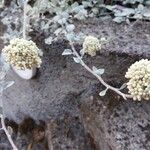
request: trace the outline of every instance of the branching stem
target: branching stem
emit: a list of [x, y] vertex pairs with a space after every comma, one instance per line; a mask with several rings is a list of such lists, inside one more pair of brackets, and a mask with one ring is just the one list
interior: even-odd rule
[[2, 127], [1, 126], [0, 130], [3, 130], [5, 133], [13, 149], [14, 150], [18, 150], [18, 149], [14, 143], [13, 140], [6, 127], [3, 115], [4, 114], [3, 109], [2, 95], [2, 92], [0, 95], [1, 100], [2, 114], [0, 114], [1, 123]]
[[11, 136], [8, 131], [5, 125], [4, 118], [5, 117], [1, 116], [1, 122], [2, 128], [0, 130], [4, 130], [5, 133], [13, 149], [14, 150], [18, 150], [18, 149], [14, 143], [11, 137]]
[[97, 75], [92, 69], [88, 67], [82, 59], [81, 57], [76, 50], [74, 46], [73, 42], [70, 41], [70, 45], [73, 52], [80, 61], [81, 65], [89, 72], [97, 78], [101, 83], [102, 84], [108, 89], [109, 89], [115, 92], [125, 99], [126, 100], [128, 98], [132, 98], [132, 96], [127, 94], [122, 93], [121, 91], [116, 88], [111, 86], [104, 81], [101, 76]]

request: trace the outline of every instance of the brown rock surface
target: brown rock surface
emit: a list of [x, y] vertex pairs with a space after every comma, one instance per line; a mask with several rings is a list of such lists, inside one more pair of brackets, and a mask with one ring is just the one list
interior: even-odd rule
[[[61, 54], [65, 48], [69, 47], [67, 42], [60, 41], [49, 46], [43, 44], [44, 35], [42, 35], [37, 39], [37, 33], [34, 33], [33, 38], [44, 51], [43, 63], [37, 75], [34, 79], [27, 81], [20, 79], [11, 69], [7, 77], [8, 80], [14, 80], [15, 82], [14, 86], [6, 90], [3, 97], [5, 114], [8, 118], [13, 120], [18, 123], [22, 122], [26, 117], [30, 117], [37, 121], [42, 120], [47, 123], [52, 122], [52, 140], [54, 149], [59, 150], [109, 150], [146, 150], [150, 149], [150, 111], [149, 109], [150, 105], [149, 101], [135, 102], [131, 100], [124, 101], [113, 92], [109, 91], [105, 97], [99, 97], [98, 93], [104, 89], [93, 76], [87, 72], [79, 65], [74, 63], [71, 57], [67, 56], [61, 56]], [[98, 53], [96, 57], [85, 56], [84, 61], [90, 66], [105, 68], [105, 73], [103, 76], [107, 82], [116, 87], [120, 87], [125, 80], [124, 75], [130, 65], [142, 57], [149, 58], [150, 54], [150, 23], [146, 22], [138, 22], [130, 29], [128, 33], [124, 34], [125, 29], [129, 27], [127, 24], [118, 25], [108, 20], [102, 21], [104, 20], [93, 19], [77, 25], [77, 30], [80, 31], [82, 26], [82, 32], [89, 34], [108, 37], [106, 38], [117, 37], [113, 40], [112, 40], [106, 44], [101, 53]], [[31, 142], [26, 139], [18, 145], [21, 149]], [[0, 141], [4, 142], [0, 146], [1, 147], [5, 146], [4, 138], [0, 136]], [[41, 149], [41, 146], [35, 146], [34, 150]], [[22, 136], [21, 139], [17, 143], [24, 140]], [[78, 50], [81, 46], [76, 46]]]

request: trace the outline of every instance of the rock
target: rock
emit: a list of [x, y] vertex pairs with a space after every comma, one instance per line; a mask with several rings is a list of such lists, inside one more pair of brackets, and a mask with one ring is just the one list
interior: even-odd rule
[[122, 54], [135, 57], [135, 56], [139, 56], [143, 58], [149, 58], [150, 56], [150, 41], [149, 43], [150, 36], [150, 32], [149, 27], [150, 29], [150, 23], [137, 20], [139, 21], [132, 22], [129, 25], [125, 23], [118, 24], [114, 22], [110, 19], [104, 19], [94, 18], [92, 19], [88, 19], [82, 23], [76, 22], [76, 27], [77, 32], [82, 32], [87, 35], [91, 35], [95, 36], [99, 38], [104, 37], [107, 39], [106, 46], [105, 44], [103, 53], [114, 53], [118, 55]]
[[[131, 100], [125, 101], [119, 98], [117, 94], [109, 91], [105, 97], [99, 97], [98, 93], [105, 88], [100, 85], [97, 80], [87, 72], [79, 65], [74, 63], [71, 57], [67, 56], [61, 56], [61, 54], [67, 45], [67, 43], [63, 42], [52, 44], [51, 47], [43, 49], [44, 51], [43, 63], [37, 75], [34, 79], [28, 81], [20, 79], [11, 69], [6, 80], [15, 80], [15, 85], [5, 91], [3, 96], [5, 114], [7, 118], [14, 120], [19, 123], [20, 122], [27, 117], [30, 117], [37, 121], [42, 120], [46, 122], [52, 121], [53, 145], [56, 149], [68, 149], [66, 148], [75, 149], [87, 149], [86, 145], [89, 145], [89, 150], [94, 148], [107, 150], [112, 149], [140, 149], [140, 148], [144, 142], [147, 148], [149, 146], [148, 139], [149, 128], [148, 122], [150, 118], [149, 115], [149, 102], [134, 102]], [[131, 64], [137, 60], [132, 57], [118, 56], [111, 54], [107, 56], [100, 54], [92, 58], [86, 55], [86, 63], [90, 65], [104, 67], [106, 71], [103, 77], [109, 83], [119, 88], [125, 80], [123, 75]], [[132, 139], [132, 144], [130, 144], [129, 139]], [[138, 138], [137, 138], [139, 134], [142, 135]]]
[[[37, 33], [33, 33], [32, 37], [43, 51], [44, 52], [43, 63], [36, 76], [34, 79], [27, 81], [20, 78], [11, 70], [8, 74], [7, 80], [14, 80], [15, 84], [4, 92], [3, 99], [5, 116], [19, 124], [28, 117], [32, 118], [36, 122], [32, 121], [29, 130], [18, 138], [17, 143], [21, 150], [23, 145], [31, 147], [33, 146], [36, 150], [45, 148], [47, 138], [44, 141], [44, 145], [34, 144], [30, 141], [27, 135], [35, 128], [37, 122], [43, 121], [47, 124], [51, 123], [52, 143], [55, 150], [62, 150], [79, 150], [145, 150], [150, 149], [150, 123], [150, 112], [149, 108], [150, 104], [148, 101], [136, 102], [129, 100], [125, 101], [116, 94], [109, 90], [105, 97], [99, 97], [98, 93], [104, 89], [96, 79], [81, 66], [75, 63], [70, 56], [63, 56], [61, 55], [64, 49], [69, 48], [68, 43], [63, 40], [54, 43], [50, 46], [46, 46], [42, 42], [45, 37], [41, 35], [37, 38]], [[90, 67], [95, 66], [99, 68], [105, 68], [104, 80], [115, 87], [119, 87], [126, 81], [124, 77], [125, 73], [130, 65], [141, 58], [149, 58], [150, 54], [149, 48], [150, 44], [150, 38], [149, 23], [144, 23], [138, 22], [126, 34], [125, 29], [129, 27], [126, 24], [118, 25], [110, 21], [94, 19], [85, 21], [84, 24], [78, 24], [77, 31], [82, 30], [86, 34], [98, 35], [98, 37], [107, 37], [109, 42], [104, 47], [101, 52], [98, 52], [96, 57], [85, 56], [84, 60]], [[5, 140], [0, 136], [0, 142]], [[82, 47], [75, 45], [78, 50]], [[23, 125], [30, 122], [26, 120]], [[18, 142], [21, 141], [20, 146]], [[42, 135], [45, 133], [43, 130]]]
[[[7, 80], [11, 80], [15, 81], [15, 84], [4, 92], [3, 100], [4, 104], [4, 109], [6, 117], [13, 120], [17, 122], [21, 121], [27, 117], [30, 117], [36, 120], [48, 120], [54, 117], [60, 116], [66, 112], [72, 114], [78, 114], [78, 104], [79, 102], [77, 98], [84, 90], [92, 86], [94, 84], [99, 82], [91, 75], [80, 65], [75, 63], [71, 57], [67, 56], [62, 56], [61, 54], [68, 45], [62, 42], [58, 43], [54, 43], [49, 49], [43, 49], [44, 52], [43, 63], [41, 67], [38, 72], [37, 76], [33, 79], [27, 81], [22, 79], [15, 74], [12, 69], [8, 74]], [[116, 56], [110, 55], [106, 57], [102, 55], [100, 55], [94, 58], [87, 57], [87, 62], [92, 68], [92, 65], [99, 67], [106, 68], [106, 73], [104, 76], [105, 79], [109, 79], [109, 81], [115, 80], [118, 82], [115, 84], [121, 84], [120, 78], [125, 78], [121, 75], [126, 73], [125, 72], [130, 63], [134, 61], [134, 58], [125, 59], [121, 57], [120, 58]], [[121, 62], [123, 62], [125, 66], [123, 68]]]
[[[92, 88], [82, 93], [81, 97], [81, 101], [82, 103], [80, 108], [84, 124], [85, 124], [85, 130], [95, 139], [95, 143], [98, 145], [99, 149], [114, 150], [138, 150], [143, 149], [141, 150], [146, 150], [150, 148], [150, 136], [149, 138], [150, 130], [150, 118], [149, 113], [150, 115], [150, 111], [149, 109], [150, 105], [149, 101], [135, 102], [131, 100], [125, 101], [121, 99], [116, 94], [115, 96], [112, 92], [108, 92], [106, 96], [102, 98], [100, 98], [97, 94], [100, 88], [99, 86], [95, 86], [94, 89]], [[93, 98], [92, 99], [89, 97], [93, 96]]]

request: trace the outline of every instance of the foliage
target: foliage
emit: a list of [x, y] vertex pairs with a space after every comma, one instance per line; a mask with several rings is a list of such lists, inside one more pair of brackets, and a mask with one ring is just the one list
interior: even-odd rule
[[[37, 0], [35, 1], [29, 1], [27, 7], [27, 15], [26, 26], [28, 33], [31, 33], [34, 30], [40, 33], [44, 33], [45, 37], [45, 43], [50, 44], [54, 41], [58, 40], [61, 36], [60, 35], [64, 34], [66, 29], [70, 33], [75, 30], [74, 20], [83, 20], [89, 17], [100, 17], [104, 15], [113, 14], [115, 22], [120, 23], [123, 21], [129, 21], [129, 19], [145, 19], [150, 20], [150, 0], [124, 0], [120, 2], [116, 0], [112, 1], [114, 3], [108, 3], [114, 5], [106, 5], [103, 0]], [[17, 4], [15, 0], [12, 0], [10, 7], [5, 8], [0, 15], [2, 19], [3, 24], [7, 25], [7, 31], [3, 38], [4, 42], [6, 43], [13, 38], [21, 38], [22, 34], [22, 21], [23, 23], [22, 16], [22, 9], [24, 0], [17, 0]], [[27, 38], [28, 40], [32, 37], [28, 34]]]
[[3, 109], [3, 102], [2, 97], [3, 91], [10, 87], [14, 84], [14, 81], [5, 81], [5, 78], [7, 73], [9, 69], [9, 65], [6, 63], [5, 62], [3, 58], [1, 56], [0, 61], [0, 117], [1, 125], [0, 130], [3, 130], [5, 133], [13, 149], [14, 150], [18, 150], [16, 146], [13, 141], [12, 136], [11, 138], [11, 133], [9, 132], [11, 128], [10, 126], [7, 130], [5, 123], [5, 121], [3, 120], [5, 120], [4, 116], [5, 116], [3, 112], [4, 112]]
[[[64, 34], [66, 38], [70, 43], [72, 49], [66, 49], [62, 55], [73, 55], [73, 59], [75, 62], [80, 64], [97, 78], [106, 88], [106, 89], [99, 93], [100, 96], [104, 96], [108, 89], [113, 90], [125, 99], [132, 97], [136, 99], [142, 99], [136, 96], [131, 93], [129, 88], [130, 95], [125, 94], [120, 91], [125, 87], [124, 85], [120, 88], [115, 88], [105, 83], [101, 76], [104, 72], [104, 69], [97, 69], [96, 67], [90, 68], [86, 65], [82, 59], [85, 53], [91, 54], [89, 55], [95, 56], [97, 51], [101, 48], [101, 44], [98, 39], [90, 36], [85, 38], [83, 45], [83, 49], [81, 49], [79, 54], [74, 48], [73, 43], [78, 42], [82, 42], [84, 35], [81, 33], [76, 35], [74, 31], [75, 29], [74, 20], [83, 20], [88, 17], [92, 17], [100, 14], [102, 8], [108, 10], [113, 13], [115, 17], [113, 20], [119, 23], [123, 21], [129, 20], [130, 18], [137, 19], [150, 19], [149, 0], [136, 0], [132, 1], [128, 0], [124, 0], [120, 5], [114, 4], [116, 5], [102, 5], [102, 1], [94, 0], [83, 1], [65, 0], [36, 0], [31, 6], [30, 2], [25, 8], [27, 9], [27, 19], [23, 22], [27, 24], [26, 31], [38, 30], [39, 33], [44, 33], [46, 36], [45, 43], [50, 44], [59, 38], [61, 34]], [[11, 12], [14, 11], [15, 13], [14, 7], [16, 7], [17, 11], [21, 11], [21, 7], [23, 7], [23, 1], [19, 0], [18, 3], [19, 6], [16, 6], [16, 2], [12, 3], [14, 6]], [[8, 16], [4, 13], [7, 17], [2, 19], [3, 23], [7, 24], [13, 20], [12, 18]], [[12, 31], [12, 28], [9, 26], [7, 30]], [[16, 20], [16, 26], [20, 25]], [[22, 32], [15, 32], [19, 35]], [[143, 98], [147, 99], [147, 95], [146, 97]], [[22, 31], [22, 28], [19, 30]]]
[[122, 4], [123, 5], [117, 5], [117, 4], [112, 6], [108, 5], [104, 7], [113, 13], [115, 18], [113, 20], [118, 23], [120, 23], [124, 21], [126, 21], [130, 19], [143, 19], [150, 20], [150, 0], [124, 0]]
[[[60, 34], [64, 34], [66, 28], [68, 32], [72, 32], [75, 28], [74, 24], [74, 20], [83, 20], [88, 17], [92, 17], [98, 15], [100, 10], [100, 7], [102, 3], [102, 0], [85, 0], [81, 1], [67, 0], [36, 0], [36, 1], [32, 3], [32, 6], [29, 1], [27, 8], [27, 16], [28, 16], [26, 21], [27, 27], [26, 25], [27, 30], [29, 33], [35, 30], [39, 31], [41, 33], [45, 32], [44, 33], [46, 36], [45, 42], [46, 44], [50, 44], [54, 41], [58, 40], [58, 38]], [[19, 19], [21, 18], [20, 13], [22, 10], [24, 0], [18, 0], [18, 4], [13, 0], [11, 4], [10, 8], [5, 8], [5, 9], [1, 14], [1, 16], [3, 16], [2, 22], [6, 25], [8, 26], [7, 31], [5, 35], [3, 39], [7, 43], [10, 39], [18, 37], [17, 38], [21, 37], [22, 25], [23, 21]], [[12, 23], [14, 27], [15, 25], [15, 29], [12, 29]], [[28, 34], [28, 39], [30, 39], [30, 37]], [[15, 14], [14, 16], [12, 15]]]
[[[120, 88], [116, 88], [111, 86], [104, 81], [102, 77], [105, 71], [106, 70], [102, 68], [98, 68], [94, 66], [93, 65], [92, 69], [88, 66], [86, 64], [83, 59], [84, 54], [87, 54], [87, 48], [89, 53], [89, 49], [90, 51], [90, 56], [94, 56], [95, 56], [96, 52], [101, 50], [102, 43], [103, 42], [105, 41], [104, 38], [101, 38], [101, 40], [99, 40], [95, 37], [89, 36], [85, 37], [85, 39], [83, 43], [83, 48], [79, 51], [79, 54], [76, 50], [74, 46], [75, 41], [76, 43], [76, 38], [77, 34], [76, 36], [75, 32], [71, 38], [67, 38], [70, 44], [71, 48], [72, 49], [65, 49], [62, 55], [72, 55], [75, 63], [80, 64], [89, 72], [98, 79], [101, 84], [105, 86], [106, 89], [100, 92], [99, 95], [101, 96], [105, 96], [106, 93], [109, 89], [115, 92], [121, 96], [126, 100], [128, 98], [132, 98], [132, 95], [125, 94], [121, 92], [122, 89], [126, 87], [124, 83]], [[87, 42], [86, 41], [87, 39], [91, 41], [89, 42]], [[86, 42], [86, 44], [86, 48], [84, 45], [85, 45], [84, 42]], [[66, 30], [66, 32], [66, 37], [68, 34]], [[92, 51], [92, 55], [91, 54], [91, 49]], [[101, 46], [99, 46], [100, 44]], [[94, 51], [94, 55], [93, 54]]]
[[0, 7], [1, 9], [4, 5], [4, 0], [0, 0]]

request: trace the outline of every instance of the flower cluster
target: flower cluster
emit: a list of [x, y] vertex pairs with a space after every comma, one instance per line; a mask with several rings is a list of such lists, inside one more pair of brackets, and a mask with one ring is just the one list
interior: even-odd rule
[[11, 40], [9, 45], [4, 47], [3, 51], [2, 49], [2, 54], [7, 62], [14, 67], [19, 70], [32, 69], [30, 68], [36, 67], [40, 67], [40, 66], [42, 62], [40, 57], [42, 54], [36, 45], [33, 41], [28, 41], [24, 39], [14, 38], [16, 39]]
[[101, 47], [100, 41], [95, 37], [91, 36], [87, 36], [84, 41], [83, 44], [83, 48], [84, 52], [92, 56], [95, 56], [96, 55], [96, 51], [98, 51]]
[[141, 99], [150, 100], [150, 61], [147, 59], [143, 59], [139, 61], [138, 61], [131, 65], [131, 66], [128, 70], [128, 71], [125, 76], [126, 78], [130, 79], [128, 83], [127, 84], [128, 90], [129, 88], [129, 93], [132, 95], [134, 100], [138, 100], [140, 101]]

